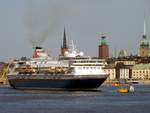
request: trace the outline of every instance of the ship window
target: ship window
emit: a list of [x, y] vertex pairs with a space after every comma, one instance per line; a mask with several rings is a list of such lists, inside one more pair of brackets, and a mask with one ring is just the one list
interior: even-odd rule
[[89, 69], [89, 67], [86, 67], [86, 69]]

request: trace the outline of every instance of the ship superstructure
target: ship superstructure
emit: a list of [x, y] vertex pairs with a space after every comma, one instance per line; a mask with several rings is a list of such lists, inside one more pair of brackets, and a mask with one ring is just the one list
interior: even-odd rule
[[84, 56], [84, 53], [77, 50], [75, 45], [74, 45], [73, 41], [71, 41], [71, 45], [70, 45], [68, 50], [64, 53], [64, 56], [60, 56], [60, 61], [68, 61], [69, 65], [70, 63], [70, 68], [71, 66], [74, 70], [74, 74], [76, 75], [80, 74], [81, 75], [88, 75], [86, 74], [92, 75], [96, 75], [100, 73], [103, 74], [105, 74], [102, 68], [106, 65], [107, 65], [107, 64], [104, 59], [101, 59], [88, 56]]

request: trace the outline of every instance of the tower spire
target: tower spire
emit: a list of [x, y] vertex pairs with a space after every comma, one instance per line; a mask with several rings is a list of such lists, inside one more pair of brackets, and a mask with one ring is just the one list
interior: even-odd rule
[[148, 57], [149, 55], [149, 43], [147, 39], [146, 28], [146, 17], [145, 19], [146, 15], [144, 18], [144, 31], [141, 42], [140, 43], [140, 56], [143, 57]]
[[146, 36], [146, 18], [144, 18], [144, 34], [142, 35]]
[[68, 48], [66, 36], [65, 26], [64, 28], [63, 41], [63, 45], [61, 47], [61, 55], [64, 56], [65, 52], [68, 51]]
[[63, 43], [63, 48], [67, 48], [67, 44], [66, 35], [65, 27], [64, 26], [64, 30]]

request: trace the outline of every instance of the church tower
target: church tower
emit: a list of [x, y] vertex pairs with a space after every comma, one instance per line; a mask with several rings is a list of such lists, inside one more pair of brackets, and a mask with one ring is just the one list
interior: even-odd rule
[[101, 45], [99, 45], [99, 58], [101, 59], [105, 59], [109, 58], [109, 46], [107, 44], [106, 40], [106, 36], [104, 35], [102, 35], [101, 40]]
[[139, 48], [140, 54], [140, 56], [143, 57], [148, 57], [149, 53], [149, 43], [147, 39], [146, 30], [146, 21], [144, 18], [144, 33], [141, 40], [140, 45], [140, 50]]
[[65, 27], [64, 29], [63, 42], [62, 46], [61, 47], [61, 56], [64, 56], [66, 50], [67, 51], [68, 51], [68, 47], [67, 43], [66, 34]]

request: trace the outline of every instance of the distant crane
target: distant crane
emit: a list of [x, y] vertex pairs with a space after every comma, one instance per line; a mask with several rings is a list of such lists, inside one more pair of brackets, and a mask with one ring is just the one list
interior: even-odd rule
[[9, 72], [9, 68], [12, 63], [11, 61], [10, 63], [4, 64], [0, 73], [0, 83], [3, 84], [7, 84], [7, 75]]

